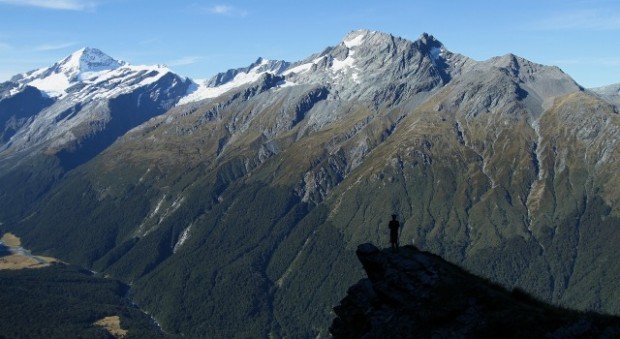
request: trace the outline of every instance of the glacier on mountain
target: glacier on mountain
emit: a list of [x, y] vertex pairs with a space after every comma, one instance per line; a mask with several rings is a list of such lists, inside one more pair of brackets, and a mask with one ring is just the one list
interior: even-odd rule
[[17, 93], [26, 86], [33, 86], [52, 98], [59, 99], [69, 96], [73, 97], [76, 101], [81, 101], [89, 98], [98, 99], [115, 97], [120, 94], [130, 92], [138, 88], [152, 83], [158, 80], [164, 75], [170, 72], [168, 68], [159, 65], [153, 66], [134, 66], [122, 61], [115, 60], [96, 48], [85, 47], [73, 53], [69, 56], [51, 66], [15, 76], [11, 80], [19, 85], [11, 94]]

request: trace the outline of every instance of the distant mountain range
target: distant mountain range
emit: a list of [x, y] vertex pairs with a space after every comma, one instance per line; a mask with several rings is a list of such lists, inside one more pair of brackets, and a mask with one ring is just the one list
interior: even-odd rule
[[614, 84], [606, 86], [596, 88], [592, 88], [591, 91], [598, 94], [605, 99], [615, 104], [617, 107], [620, 106], [620, 83], [616, 83], [618, 84]]
[[510, 288], [517, 286], [546, 301], [578, 309], [620, 314], [620, 266], [617, 262], [620, 186], [620, 123], [617, 87], [586, 90], [558, 67], [541, 65], [511, 54], [479, 62], [449, 50], [428, 33], [412, 41], [375, 31], [359, 30], [348, 33], [340, 43], [297, 62], [258, 60], [249, 66], [220, 73], [208, 80], [193, 80], [176, 75], [164, 66], [135, 66], [114, 59], [94, 48], [85, 48], [47, 68], [20, 74], [0, 86], [0, 230], [18, 234], [29, 249], [118, 278], [132, 286], [132, 297], [141, 308], [154, 316], [167, 332], [197, 337], [263, 336], [314, 337], [327, 334], [331, 308], [362, 275], [353, 252], [359, 242], [387, 243], [387, 221], [396, 212], [404, 225], [402, 239]]

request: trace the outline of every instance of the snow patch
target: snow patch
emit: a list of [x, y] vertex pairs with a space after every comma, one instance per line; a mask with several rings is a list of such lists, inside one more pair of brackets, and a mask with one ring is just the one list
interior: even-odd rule
[[360, 34], [353, 38], [346, 40], [343, 41], [344, 45], [348, 48], [350, 48], [358, 46], [362, 44], [364, 40], [365, 36], [365, 34]]
[[18, 93], [22, 91], [23, 90], [23, 86], [19, 86], [21, 87], [16, 87], [11, 89], [9, 92], [9, 96], [13, 96]]
[[207, 86], [208, 80], [197, 80], [194, 86], [190, 87], [186, 96], [180, 99], [177, 105], [181, 105], [187, 103], [194, 102], [210, 98], [215, 98], [231, 90], [239, 87], [259, 80], [261, 76], [267, 73], [272, 73], [265, 71], [258, 71], [259, 67], [269, 62], [268, 60], [263, 60], [261, 64], [247, 72], [242, 72], [238, 74], [230, 81], [215, 87], [211, 87]]
[[357, 73], [358, 69], [354, 65], [356, 60], [353, 56], [356, 52], [350, 49], [347, 57], [343, 60], [333, 59], [331, 67], [332, 72], [337, 73], [345, 73], [349, 69], [355, 70], [351, 74], [352, 80], [357, 83], [360, 83], [359, 78], [359, 74]]
[[355, 60], [352, 56], [353, 52], [352, 50], [347, 57], [343, 60], [334, 59], [332, 63], [332, 67], [331, 67], [334, 72], [337, 72], [346, 68], [354, 67], [353, 66], [355, 62]]
[[46, 94], [51, 97], [58, 97], [62, 96], [66, 94], [66, 90], [72, 85], [68, 78], [65, 74], [61, 73], [55, 73], [43, 78], [34, 80], [27, 85], [29, 85], [38, 89]]
[[298, 85], [297, 83], [290, 81], [285, 80], [283, 81], [276, 86], [279, 88], [283, 88], [290, 87]]
[[283, 72], [283, 75], [287, 75], [293, 73], [297, 73], [297, 74], [306, 72], [315, 64], [312, 62], [308, 63], [307, 63], [288, 69], [287, 71]]
[[325, 58], [325, 56], [321, 56], [314, 59], [310, 62], [303, 64], [290, 68], [282, 73], [282, 75], [288, 75], [292, 73], [301, 74], [299, 73], [304, 73], [311, 69], [311, 67], [319, 62], [323, 59]]
[[[128, 66], [130, 65], [102, 74], [88, 80], [86, 83], [93, 85], [96, 88], [102, 88], [94, 92], [80, 91], [80, 99], [84, 99], [88, 96], [92, 96], [95, 99], [111, 98], [123, 94], [131, 92], [141, 87], [147, 86], [156, 82], [165, 75], [171, 72], [168, 68], [159, 65], [155, 66]], [[139, 83], [135, 81], [140, 80]]]

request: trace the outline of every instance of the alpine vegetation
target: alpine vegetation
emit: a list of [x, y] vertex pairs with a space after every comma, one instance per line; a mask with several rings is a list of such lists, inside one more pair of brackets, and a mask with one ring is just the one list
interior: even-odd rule
[[179, 76], [164, 66], [135, 66], [92, 48], [82, 49], [51, 66], [17, 75], [0, 87], [0, 231], [20, 235], [26, 249], [101, 273], [131, 285], [131, 300], [155, 319], [166, 333], [197, 337], [326, 337], [333, 307], [364, 274], [354, 254], [359, 243], [389, 244], [389, 216], [396, 213], [402, 226], [401, 245], [412, 244], [509, 289], [518, 288], [548, 303], [578, 310], [620, 315], [620, 265], [617, 261], [620, 217], [620, 123], [616, 90], [586, 90], [558, 67], [538, 64], [509, 53], [480, 62], [452, 51], [428, 33], [412, 41], [377, 31], [355, 30], [335, 44], [298, 61], [258, 59], [249, 66], [226, 71], [204, 81]]

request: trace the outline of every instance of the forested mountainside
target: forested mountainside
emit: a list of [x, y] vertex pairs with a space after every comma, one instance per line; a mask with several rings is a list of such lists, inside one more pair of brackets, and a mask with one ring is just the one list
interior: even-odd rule
[[[135, 302], [159, 321], [166, 331], [193, 336], [268, 336], [313, 337], [327, 334], [331, 308], [363, 274], [353, 254], [357, 244], [365, 242], [385, 243], [388, 218], [395, 211], [404, 224], [401, 238], [508, 288], [519, 287], [548, 303], [620, 315], [620, 266], [617, 262], [620, 185], [618, 174], [620, 122], [616, 107], [595, 93], [584, 89], [557, 67], [537, 64], [511, 54], [480, 62], [450, 51], [430, 34], [411, 41], [377, 31], [352, 31], [340, 43], [297, 62], [259, 60], [248, 67], [223, 73], [204, 83], [183, 78], [162, 67], [133, 66], [98, 56], [82, 58], [87, 49], [49, 68], [21, 75], [0, 86], [0, 121], [3, 131], [0, 161], [0, 230], [17, 233], [31, 250], [99, 271], [131, 284]], [[35, 80], [65, 76], [68, 86], [49, 88]]]

